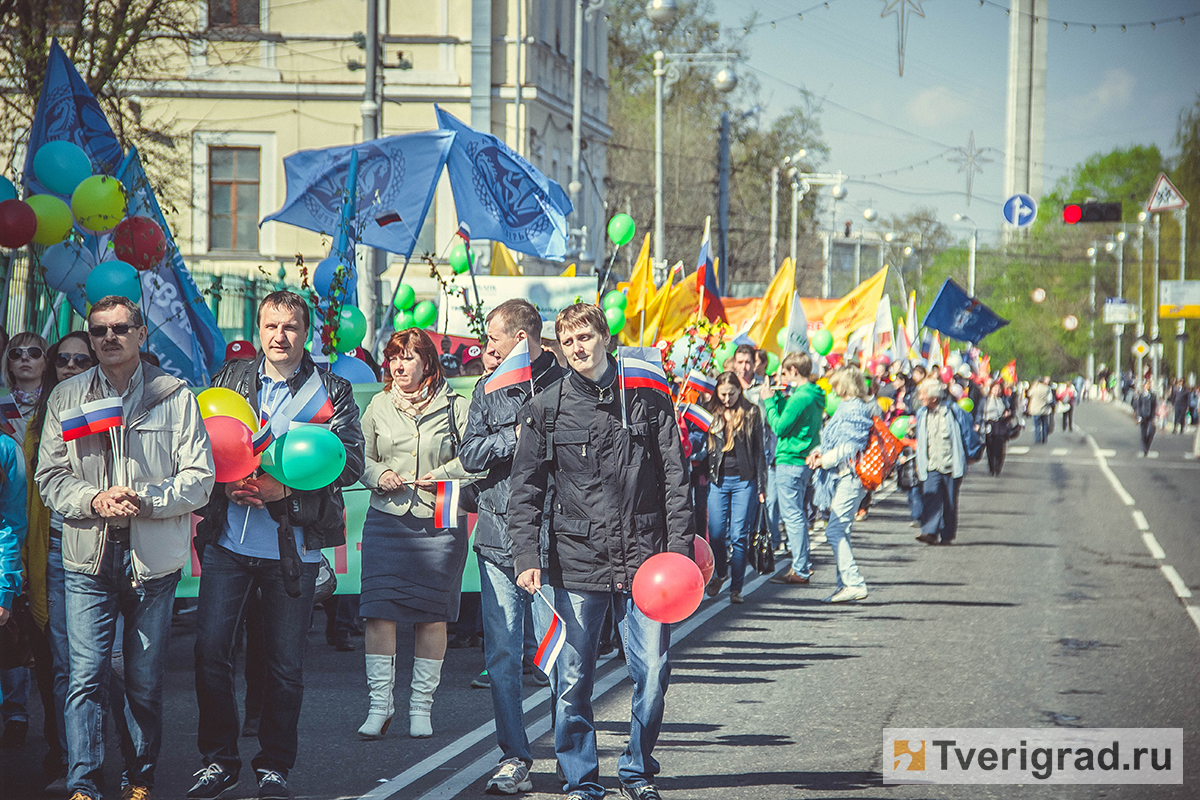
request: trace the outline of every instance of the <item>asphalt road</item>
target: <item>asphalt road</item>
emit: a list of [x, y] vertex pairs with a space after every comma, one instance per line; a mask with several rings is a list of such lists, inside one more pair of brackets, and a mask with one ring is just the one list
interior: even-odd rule
[[[1030, 433], [1015, 441], [1002, 477], [976, 466], [963, 485], [960, 536], [952, 548], [916, 543], [903, 498], [884, 491], [866, 522], [854, 526], [854, 549], [871, 596], [858, 604], [822, 605], [834, 579], [829, 548], [818, 544], [814, 585], [798, 589], [751, 581], [744, 606], [730, 607], [726, 591], [676, 631], [666, 722], [656, 755], [663, 764], [659, 784], [667, 800], [842, 798], [1114, 797], [1189, 798], [1200, 796], [1200, 743], [1191, 727], [1200, 721], [1200, 608], [1200, 599], [1176, 596], [1200, 589], [1200, 462], [1189, 459], [1193, 438], [1159, 433], [1152, 459], [1138, 459], [1138, 430], [1116, 405], [1085, 404], [1077, 410], [1075, 432], [1055, 431], [1047, 445], [1033, 447]], [[354, 735], [367, 707], [362, 651], [338, 654], [326, 645], [320, 619], [310, 631], [299, 761], [289, 780], [296, 798], [478, 798], [495, 759], [489, 693], [467, 687], [483, 663], [480, 650], [451, 650], [434, 706], [434, 739], [410, 741], [402, 717], [382, 742], [362, 742]], [[884, 786], [881, 776], [884, 727], [1163, 727], [1184, 729], [1184, 784], [1169, 786]], [[182, 798], [197, 767], [191, 633], [186, 614], [175, 625], [168, 676], [165, 739], [154, 797]], [[628, 722], [629, 686], [622, 661], [610, 659], [601, 664], [596, 708], [603, 780], [611, 789]], [[29, 745], [19, 751], [0, 751], [0, 796], [40, 798], [40, 709], [35, 696]], [[534, 800], [557, 797], [545, 691], [529, 683], [526, 708], [535, 743]], [[405, 707], [411, 639], [402, 637], [397, 706]], [[121, 770], [115, 745], [109, 749], [108, 776], [115, 786]], [[248, 767], [237, 797], [255, 797]], [[243, 755], [248, 763], [257, 743], [243, 738]]]

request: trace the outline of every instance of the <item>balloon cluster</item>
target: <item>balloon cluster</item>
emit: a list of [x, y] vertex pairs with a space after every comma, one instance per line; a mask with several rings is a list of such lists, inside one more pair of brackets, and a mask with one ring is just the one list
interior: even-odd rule
[[601, 305], [604, 311], [610, 334], [617, 335], [624, 327], [626, 318], [625, 313], [628, 301], [626, 295], [622, 291], [612, 290], [603, 297]]

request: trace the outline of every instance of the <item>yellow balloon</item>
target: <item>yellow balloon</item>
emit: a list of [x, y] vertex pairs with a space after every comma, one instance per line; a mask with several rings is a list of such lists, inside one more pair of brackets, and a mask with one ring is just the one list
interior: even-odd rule
[[816, 382], [819, 387], [827, 394], [832, 391], [830, 383], [828, 379], [823, 377]]
[[232, 389], [216, 387], [207, 389], [200, 393], [197, 397], [202, 417], [206, 419], [215, 416], [226, 416], [236, 419], [245, 424], [253, 432], [258, 430], [259, 425], [252, 408], [247, 400]]
[[891, 407], [893, 402], [892, 398], [886, 397], [881, 397], [876, 399], [882, 411], [887, 412]]

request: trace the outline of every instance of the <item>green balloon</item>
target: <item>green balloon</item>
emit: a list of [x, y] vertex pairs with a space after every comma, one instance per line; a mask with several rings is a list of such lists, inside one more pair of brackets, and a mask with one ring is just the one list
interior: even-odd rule
[[412, 287], [407, 284], [401, 284], [396, 292], [393, 303], [395, 308], [399, 311], [409, 310], [415, 304], [415, 292]]
[[787, 328], [785, 327], [779, 330], [776, 337], [776, 344], [782, 349], [786, 349], [787, 345]]
[[621, 331], [625, 323], [625, 317], [624, 310], [619, 308], [609, 308], [604, 312], [607, 321], [610, 334], [615, 335]]
[[736, 348], [731, 342], [726, 342], [715, 349], [713, 356], [713, 366], [719, 371], [724, 369], [723, 364], [734, 355]]
[[412, 311], [404, 310], [396, 313], [393, 319], [393, 326], [395, 331], [401, 331], [416, 327]]
[[780, 358], [772, 352], [767, 351], [767, 360], [766, 375], [774, 375], [778, 370], [780, 366]]
[[343, 306], [340, 311], [337, 335], [337, 343], [336, 350], [341, 353], [347, 353], [359, 347], [365, 338], [367, 324], [365, 316], [359, 308], [352, 306]]
[[461, 274], [467, 271], [470, 267], [470, 259], [466, 245], [462, 242], [457, 242], [452, 247], [448, 259], [451, 266], [456, 274]]
[[58, 244], [70, 233], [75, 221], [70, 209], [65, 202], [51, 195], [33, 195], [25, 201], [33, 210], [37, 218], [37, 227], [32, 242], [46, 246]]
[[635, 234], [636, 228], [634, 220], [627, 214], [623, 213], [619, 213], [609, 221], [607, 231], [610, 239], [618, 246], [622, 246], [631, 241]]
[[622, 291], [612, 290], [605, 295], [602, 302], [602, 306], [606, 311], [613, 308], [617, 308], [624, 312], [627, 307], [627, 297]]
[[339, 477], [345, 466], [347, 457], [345, 447], [339, 438], [329, 430], [313, 425], [303, 425], [289, 431], [273, 443], [263, 455], [262, 468], [284, 485], [300, 491], [311, 491], [326, 487]]
[[431, 300], [423, 300], [413, 308], [412, 315], [415, 327], [426, 328], [434, 324], [437, 318], [437, 307]]
[[75, 189], [71, 198], [71, 209], [77, 222], [82, 228], [95, 233], [107, 232], [113, 228], [125, 217], [127, 200], [124, 188], [116, 178], [104, 175], [98, 175], [85, 178]]
[[827, 356], [832, 349], [834, 344], [833, 335], [827, 329], [822, 329], [814, 333], [810, 340], [810, 342], [813, 348], [820, 356]]
[[831, 391], [826, 397], [825, 412], [831, 417], [836, 411], [842, 399], [836, 394]]
[[958, 404], [962, 410], [969, 414], [973, 412], [974, 408], [974, 403], [969, 397], [964, 397], [958, 401]]
[[902, 416], [893, 421], [890, 427], [891, 433], [898, 439], [905, 438], [909, 430], [910, 420], [910, 416]]

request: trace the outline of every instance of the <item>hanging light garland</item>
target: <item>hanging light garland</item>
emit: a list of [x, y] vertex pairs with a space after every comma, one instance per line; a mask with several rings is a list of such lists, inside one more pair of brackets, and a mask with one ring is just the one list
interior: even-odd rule
[[[1067, 20], [1020, 11], [1022, 15], [1032, 17], [1035, 24], [1042, 22], [1062, 25], [1063, 30], [1069, 30], [1070, 26], [1088, 28], [1092, 33], [1096, 33], [1099, 29], [1117, 29], [1124, 33], [1130, 28], [1148, 28], [1152, 31], [1156, 31], [1158, 26], [1170, 23], [1186, 24], [1186, 20], [1200, 16], [1200, 11], [1196, 11], [1185, 14], [1152, 20], [1125, 22], [1089, 22], [1081, 20]], [[995, 0], [979, 0], [979, 5], [1005, 10], [1006, 16], [1011, 16], [1012, 10], [1005, 4], [1000, 3]]]

